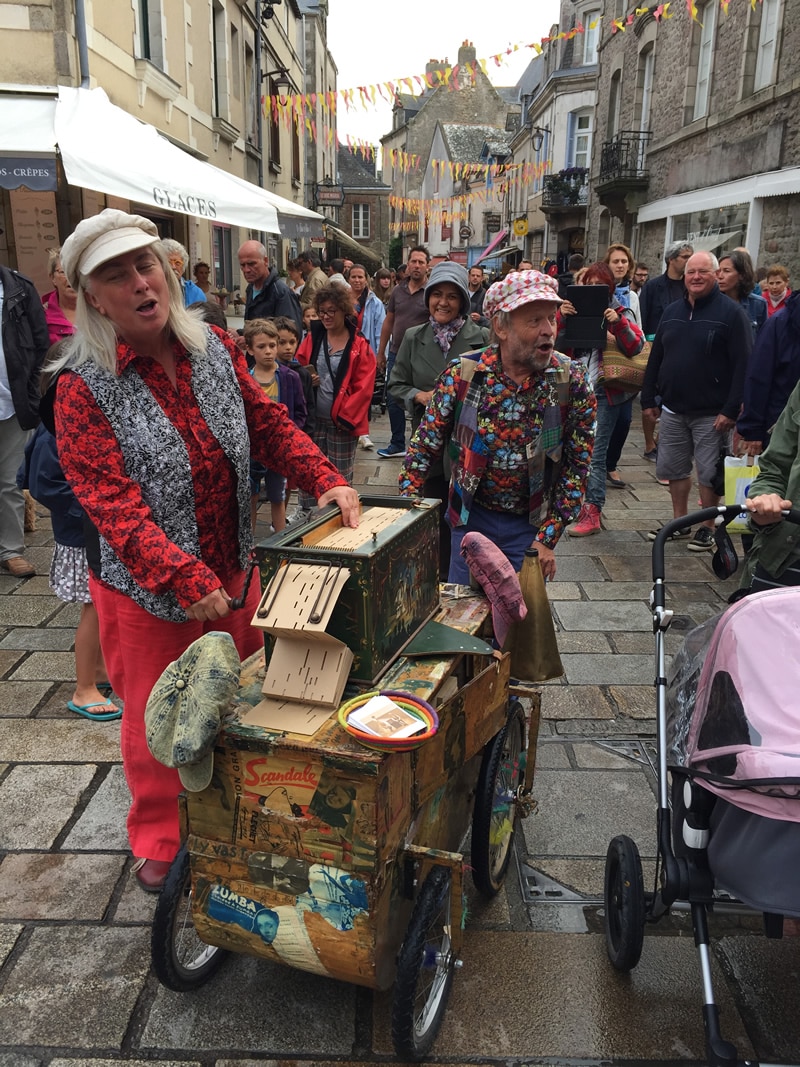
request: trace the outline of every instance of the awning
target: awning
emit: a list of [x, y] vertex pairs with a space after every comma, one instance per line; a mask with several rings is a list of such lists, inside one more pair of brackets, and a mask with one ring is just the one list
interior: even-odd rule
[[198, 159], [169, 142], [152, 126], [141, 122], [109, 101], [105, 91], [59, 87], [57, 99], [7, 94], [0, 97], [0, 151], [18, 155], [34, 152], [51, 153], [56, 143], [60, 152], [69, 183], [147, 205], [214, 221], [288, 236], [322, 236], [323, 216]]
[[497, 249], [489, 254], [484, 253], [480, 258], [475, 261], [475, 265], [478, 265], [486, 261], [492, 260], [517, 252], [521, 254], [522, 250], [518, 245], [514, 244], [515, 245], [507, 245]]
[[23, 186], [36, 191], [55, 191], [57, 187], [55, 140], [53, 129], [54, 100], [52, 96], [14, 98], [13, 107], [0, 107], [0, 188], [15, 189]]
[[743, 203], [749, 203], [754, 199], [777, 196], [796, 195], [800, 192], [800, 167], [793, 167], [756, 174], [746, 178], [670, 196], [646, 204], [637, 211], [637, 223], [648, 222], [681, 214], [685, 214]]
[[492, 239], [484, 250], [479, 260], [488, 257], [493, 250], [505, 239], [506, 239], [509, 233], [509, 229], [502, 229]]
[[360, 257], [379, 264], [381, 263], [381, 257], [367, 248], [360, 244], [353, 238], [345, 232], [328, 222], [326, 227], [328, 235], [332, 237], [338, 242], [344, 245]]

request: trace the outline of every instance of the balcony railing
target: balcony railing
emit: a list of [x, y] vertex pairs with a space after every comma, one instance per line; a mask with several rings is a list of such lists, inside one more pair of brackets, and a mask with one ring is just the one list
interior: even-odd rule
[[588, 201], [589, 185], [589, 173], [587, 168], [569, 168], [552, 175], [545, 175], [543, 185], [542, 208], [566, 208], [586, 205]]
[[647, 181], [648, 175], [645, 165], [647, 149], [652, 136], [651, 131], [620, 131], [612, 140], [602, 143], [599, 180], [601, 184], [614, 181]]

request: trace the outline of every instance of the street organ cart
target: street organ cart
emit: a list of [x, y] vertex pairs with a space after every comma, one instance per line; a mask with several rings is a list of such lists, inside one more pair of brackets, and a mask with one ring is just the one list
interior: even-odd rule
[[[228, 950], [279, 961], [294, 967], [381, 990], [393, 987], [392, 1030], [398, 1056], [420, 1060], [435, 1040], [461, 947], [463, 858], [460, 849], [471, 820], [471, 865], [477, 888], [488, 897], [499, 891], [510, 861], [516, 814], [524, 807], [524, 719], [520, 703], [509, 701], [509, 657], [496, 654], [481, 638], [490, 632], [490, 608], [481, 595], [439, 599], [437, 502], [367, 498], [358, 530], [344, 528], [337, 510], [262, 543], [259, 552], [264, 595], [254, 622], [265, 630], [266, 650], [244, 662], [237, 699], [216, 743], [213, 781], [205, 791], [181, 795], [184, 843], [160, 895], [153, 927], [153, 964], [160, 980], [172, 989], [189, 990], [209, 979]], [[376, 689], [414, 694], [437, 710], [436, 734], [408, 751], [376, 751], [353, 738], [336, 718], [346, 684], [349, 692]]]

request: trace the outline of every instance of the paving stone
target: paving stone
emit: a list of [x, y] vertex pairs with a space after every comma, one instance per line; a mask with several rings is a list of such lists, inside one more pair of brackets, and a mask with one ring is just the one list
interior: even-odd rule
[[590, 743], [575, 743], [572, 747], [577, 766], [582, 769], [592, 769], [629, 771], [640, 770], [641, 766], [635, 761], [615, 753], [603, 747]]
[[[22, 651], [4, 650], [0, 652], [0, 676], [5, 676], [11, 669], [22, 657]], [[0, 643], [1, 648], [3, 643]]]
[[[613, 649], [619, 653], [630, 654], [655, 655], [655, 637], [652, 633], [616, 633], [608, 636]], [[675, 654], [683, 644], [684, 638], [684, 632], [670, 629], [666, 636], [666, 651], [670, 656]]]
[[0, 786], [0, 849], [49, 848], [73, 813], [74, 808], [94, 776], [95, 768], [91, 765], [44, 764], [40, 762], [31, 766], [18, 766], [13, 768]]
[[[95, 1058], [89, 1059], [76, 1059], [54, 1058], [49, 1061], [49, 1067], [119, 1067], [119, 1060]], [[173, 1061], [158, 1059], [158, 1067], [199, 1067], [199, 1061], [183, 1060], [177, 1060]], [[152, 1060], [130, 1058], [126, 1056], [124, 1060], [126, 1067], [152, 1067]], [[273, 1061], [258, 1061], [261, 1067], [278, 1067]], [[227, 1062], [232, 1064], [237, 1061], [217, 1061], [217, 1067], [221, 1064]], [[244, 1064], [256, 1061], [239, 1061], [240, 1064]]]
[[549, 687], [544, 689], [542, 700], [542, 717], [548, 719], [611, 719], [616, 712], [605, 695], [596, 685], [572, 685], [564, 687]]
[[0, 1045], [74, 1047], [85, 1049], [120, 1050], [135, 1006], [150, 968], [150, 931], [146, 928], [115, 927], [105, 928], [78, 925], [74, 926], [49, 926], [34, 929], [27, 949], [9, 975], [0, 994]]
[[39, 708], [37, 712], [37, 719], [58, 717], [72, 722], [76, 721], [77, 716], [67, 708], [67, 702], [73, 697], [76, 683], [72, 680], [53, 686], [49, 692], [46, 699]]
[[[566, 888], [583, 896], [602, 899], [604, 894], [605, 859], [563, 859], [548, 857], [534, 857], [528, 859], [528, 863], [536, 870]], [[655, 875], [655, 860], [645, 857], [642, 862], [644, 884], [646, 889], [653, 887]], [[688, 926], [688, 933], [691, 929], [689, 919], [678, 912], [668, 920], [672, 923], [677, 918], [677, 925]], [[667, 930], [665, 924], [654, 928], [660, 932]], [[536, 909], [535, 903], [532, 910]]]
[[25, 853], [8, 854], [0, 865], [0, 920], [75, 920], [100, 922], [128, 857], [123, 855], [52, 853]]
[[61, 605], [54, 616], [50, 619], [46, 625], [50, 625], [58, 627], [70, 627], [75, 629], [80, 621], [81, 604], [63, 604], [59, 601], [54, 602]]
[[75, 631], [71, 629], [61, 629], [53, 627], [44, 629], [28, 628], [14, 629], [0, 641], [0, 649], [18, 649], [26, 651], [46, 650], [51, 651], [68, 651], [73, 648]]
[[275, 1054], [305, 1053], [350, 1054], [353, 1046], [355, 986], [269, 962], [233, 954], [225, 964], [225, 971], [189, 997], [159, 987], [141, 1036], [140, 1046], [168, 1052], [172, 1049], [184, 1051], [245, 1049]]
[[602, 537], [602, 546], [607, 549], [611, 545], [622, 545], [626, 551], [637, 546], [642, 541], [637, 532], [625, 530], [605, 530], [601, 535], [597, 535], [598, 541], [594, 537], [586, 538], [579, 538], [567, 536], [561, 538], [556, 549], [557, 555], [586, 555], [589, 544], [595, 547], [595, 555], [597, 546], [601, 544], [599, 538]]
[[543, 743], [541, 737], [537, 746], [536, 767], [536, 773], [541, 769], [561, 769], [568, 770], [571, 766], [565, 743]]
[[12, 678], [19, 680], [47, 679], [51, 681], [71, 680], [75, 678], [75, 658], [73, 652], [32, 652], [13, 672]]
[[610, 686], [609, 694], [619, 710], [619, 714], [636, 719], [652, 719], [656, 717], [656, 694], [653, 685]]
[[[564, 1057], [564, 1035], [568, 1033], [570, 1062], [580, 1059], [626, 1061], [705, 1059], [701, 1011], [702, 985], [693, 960], [694, 949], [690, 938], [648, 938], [640, 965], [629, 975], [616, 974], [607, 960], [603, 936], [595, 934], [545, 933], [526, 934], [468, 930], [464, 945], [462, 969], [457, 972], [440, 1034], [432, 1052], [434, 1057], [522, 1058], [527, 1062], [548, 1057]], [[720, 1002], [742, 1056], [751, 1053], [744, 1027], [717, 966], [713, 968], [720, 985]], [[391, 1055], [391, 1041], [385, 1017], [376, 1012], [375, 1052]]]
[[652, 590], [652, 582], [634, 582], [607, 581], [603, 582], [581, 582], [581, 589], [589, 601], [641, 601], [646, 604]]
[[[489, 901], [478, 892], [471, 877], [464, 878], [467, 921], [474, 928], [509, 928], [511, 920], [510, 910], [505, 886]], [[465, 857], [465, 862], [469, 865], [469, 853]], [[514, 869], [510, 865], [509, 874]]]
[[42, 1061], [33, 1056], [24, 1055], [21, 1053], [10, 1052], [12, 1053], [0, 1053], [0, 1067], [40, 1067]]
[[[95, 722], [73, 715], [70, 720], [0, 719], [0, 751], [9, 762], [28, 763], [120, 763], [119, 720], [108, 722]], [[4, 683], [3, 689], [10, 683]]]
[[112, 766], [77, 821], [64, 840], [62, 848], [73, 850], [126, 850], [128, 846], [126, 820], [131, 801], [129, 789], [121, 766]]
[[[771, 1061], [797, 1062], [800, 1039], [800, 969], [798, 965], [800, 944], [795, 936], [774, 941], [762, 937], [724, 937], [719, 944], [719, 951], [726, 959], [735, 976], [741, 999], [747, 1010], [748, 1023], [762, 1060]], [[723, 1020], [723, 1035], [729, 1038], [727, 1020]]]
[[5, 923], [0, 926], [0, 967], [2, 967], [8, 957], [24, 927], [18, 924]]
[[558, 604], [556, 610], [557, 619], [565, 630], [573, 630], [608, 632], [613, 633], [621, 631], [652, 631], [652, 620], [649, 612], [639, 601], [595, 600], [590, 602], [584, 601], [579, 603], [567, 602]]
[[[647, 581], [652, 579], [651, 559], [603, 555], [603, 564], [614, 582]], [[697, 554], [688, 553], [684, 542], [671, 547], [682, 554], [675, 562], [674, 572], [684, 580], [708, 581], [709, 569], [705, 562], [697, 559]], [[668, 555], [667, 576], [670, 573]]]
[[576, 556], [566, 556], [558, 561], [558, 580], [573, 582], [581, 582], [585, 580], [594, 581], [600, 581], [604, 579], [605, 575], [596, 561], [588, 557]]
[[607, 655], [589, 654], [583, 655], [567, 654], [561, 656], [568, 684], [607, 684], [620, 683], [637, 684], [652, 676], [653, 669], [652, 658], [641, 655]]
[[3, 600], [3, 623], [7, 626], [38, 626], [44, 624], [54, 612], [58, 603], [53, 599], [40, 597], [6, 596]]
[[580, 631], [570, 632], [560, 629], [557, 634], [557, 643], [560, 654], [573, 653], [609, 653], [611, 648], [608, 635], [596, 632], [584, 632]]
[[562, 581], [557, 577], [556, 580], [547, 584], [547, 592], [548, 598], [551, 602], [568, 600], [569, 601], [582, 599], [581, 587], [577, 583]]
[[140, 924], [152, 925], [153, 918], [158, 896], [143, 892], [137, 881], [133, 872], [129, 870], [128, 875], [122, 882], [122, 891], [116, 904], [112, 906], [112, 921], [117, 923]]
[[45, 596], [51, 598], [54, 608], [59, 602], [52, 592], [49, 583], [48, 573], [40, 574], [24, 580], [24, 584], [20, 584], [14, 591], [14, 596]]
[[624, 511], [620, 510], [611, 518], [603, 517], [603, 522], [609, 530], [625, 530], [641, 534], [646, 533], [649, 528], [648, 524], [650, 517], [647, 513], [641, 510], [632, 511], [628, 508]]
[[656, 845], [656, 800], [643, 771], [636, 773], [612, 771], [568, 771], [546, 770], [537, 776], [534, 792], [539, 804], [536, 815], [522, 823], [526, 847], [530, 856], [605, 856], [608, 842], [618, 834], [626, 834], [635, 840], [643, 855], [653, 856]]

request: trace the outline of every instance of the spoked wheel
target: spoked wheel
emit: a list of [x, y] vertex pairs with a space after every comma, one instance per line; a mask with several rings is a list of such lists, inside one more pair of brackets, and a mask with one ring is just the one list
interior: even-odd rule
[[422, 1060], [429, 1051], [436, 1038], [446, 1006], [456, 961], [451, 944], [451, 873], [446, 867], [436, 866], [431, 869], [418, 896], [398, 959], [392, 1010], [392, 1037], [398, 1057], [407, 1060]]
[[151, 940], [151, 952], [153, 968], [160, 982], [169, 989], [180, 992], [190, 991], [203, 985], [218, 969], [228, 954], [226, 950], [203, 943], [196, 933], [192, 917], [192, 893], [189, 855], [186, 848], [182, 847], [170, 868], [159, 896], [154, 917]]
[[506, 724], [485, 747], [476, 793], [472, 823], [471, 856], [474, 883], [479, 892], [490, 898], [496, 895], [502, 885], [509, 865], [516, 826], [514, 799], [523, 777], [522, 754], [524, 748], [525, 722], [522, 706], [518, 700], [511, 704]]
[[614, 967], [621, 971], [629, 971], [638, 963], [643, 947], [646, 903], [641, 862], [638, 849], [633, 839], [621, 834], [611, 841], [607, 851], [604, 888], [605, 916], [604, 922], [608, 957]]

